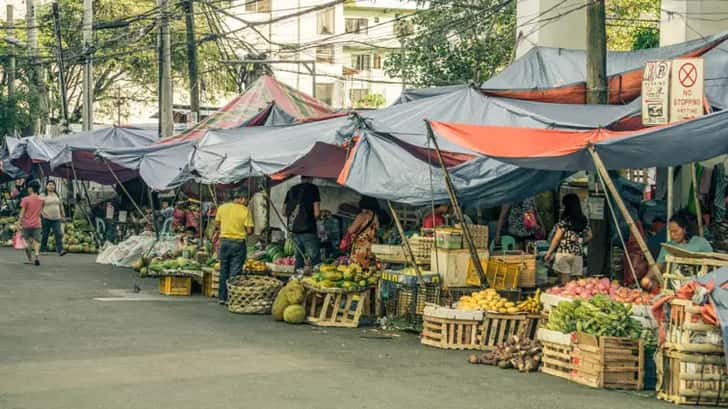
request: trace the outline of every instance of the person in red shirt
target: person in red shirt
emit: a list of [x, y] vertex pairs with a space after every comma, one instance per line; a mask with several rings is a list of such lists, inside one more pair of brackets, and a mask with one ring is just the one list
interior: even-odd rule
[[449, 204], [440, 204], [434, 208], [434, 212], [429, 213], [423, 220], [422, 229], [431, 229], [437, 227], [444, 226], [446, 222], [444, 216], [446, 214], [449, 212], [450, 208]]
[[[40, 265], [39, 259], [39, 255], [41, 236], [41, 215], [45, 201], [38, 195], [40, 188], [39, 182], [31, 182], [28, 186], [28, 195], [21, 200], [21, 210], [19, 215], [18, 224], [22, 231], [22, 237], [26, 242], [26, 246], [25, 250], [28, 264]], [[34, 259], [32, 258], [31, 245], [34, 253]]]

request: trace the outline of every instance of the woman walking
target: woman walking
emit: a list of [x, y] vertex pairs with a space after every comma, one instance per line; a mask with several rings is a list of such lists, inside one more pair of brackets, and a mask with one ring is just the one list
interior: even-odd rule
[[[43, 207], [43, 200], [38, 194], [40, 188], [40, 184], [34, 181], [29, 184], [27, 189], [28, 195], [21, 200], [21, 210], [18, 219], [18, 225], [22, 232], [22, 236], [26, 243], [25, 251], [27, 259], [27, 264], [31, 264], [40, 265], [39, 258], [41, 227], [41, 214]], [[33, 251], [35, 257], [33, 258]]]
[[546, 256], [548, 262], [552, 257], [555, 250], [556, 252], [553, 269], [560, 274], [562, 284], [568, 282], [571, 277], [577, 277], [583, 275], [583, 266], [584, 244], [591, 240], [592, 234], [587, 218], [583, 214], [579, 198], [574, 194], [567, 194], [562, 198], [563, 208], [560, 221], [556, 224], [556, 231], [552, 240]]
[[65, 217], [62, 202], [56, 190], [56, 185], [54, 181], [48, 181], [45, 194], [42, 197], [43, 201], [42, 218], [42, 235], [40, 247], [40, 252], [48, 252], [47, 245], [50, 231], [53, 231], [55, 243], [56, 251], [60, 256], [66, 255], [63, 245], [63, 234], [62, 223]]

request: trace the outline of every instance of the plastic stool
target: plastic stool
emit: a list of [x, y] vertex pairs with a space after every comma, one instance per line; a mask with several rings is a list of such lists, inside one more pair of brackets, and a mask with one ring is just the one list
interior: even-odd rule
[[[505, 235], [506, 236], [501, 236], [500, 244], [501, 250], [505, 251], [517, 248], [516, 247], [516, 242], [515, 238], [511, 236]], [[489, 247], [490, 252], [493, 252], [496, 244], [495, 240], [491, 242], [490, 249]]]

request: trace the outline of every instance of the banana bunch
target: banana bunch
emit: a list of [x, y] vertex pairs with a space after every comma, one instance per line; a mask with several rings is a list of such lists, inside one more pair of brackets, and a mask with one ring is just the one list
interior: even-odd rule
[[489, 289], [473, 293], [469, 296], [464, 296], [460, 298], [457, 309], [464, 310], [480, 310], [497, 312], [502, 313], [517, 313], [521, 312], [516, 306], [516, 304], [500, 296], [495, 289]]
[[541, 290], [537, 289], [534, 295], [519, 303], [515, 306], [522, 312], [525, 312], [533, 314], [539, 313], [541, 310], [541, 301], [540, 303]]
[[261, 261], [252, 259], [249, 259], [245, 261], [244, 270], [252, 272], [256, 272], [260, 273], [264, 272], [268, 269], [267, 268], [265, 263]]

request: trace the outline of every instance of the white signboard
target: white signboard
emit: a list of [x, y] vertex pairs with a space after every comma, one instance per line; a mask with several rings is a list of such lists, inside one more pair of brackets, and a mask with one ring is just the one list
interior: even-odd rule
[[669, 101], [670, 71], [671, 61], [648, 61], [643, 73], [642, 88], [642, 122], [644, 126], [668, 124], [669, 120], [668, 118], [669, 110]]
[[689, 59], [677, 59], [672, 61], [672, 67], [670, 97], [670, 122], [676, 122], [695, 118], [703, 115], [704, 111], [704, 82], [703, 59], [699, 58], [691, 58]]

